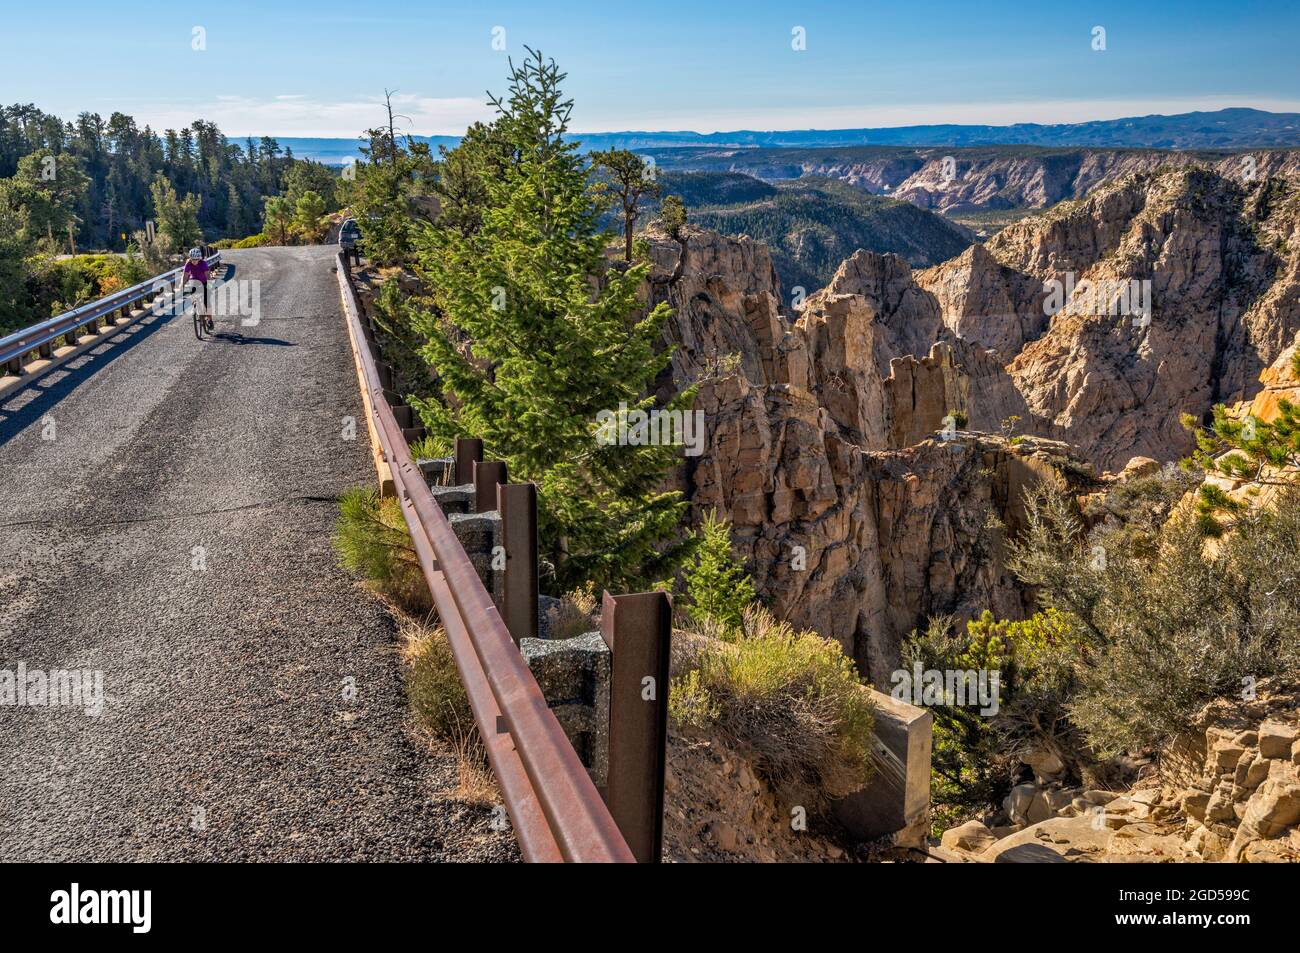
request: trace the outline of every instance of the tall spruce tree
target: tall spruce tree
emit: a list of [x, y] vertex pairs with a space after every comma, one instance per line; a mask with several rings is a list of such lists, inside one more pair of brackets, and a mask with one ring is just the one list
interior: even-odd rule
[[[486, 150], [482, 155], [451, 155], [459, 174], [478, 180], [470, 192], [483, 204], [472, 229], [460, 222], [421, 227], [416, 242], [420, 270], [435, 306], [415, 319], [428, 340], [423, 352], [442, 382], [445, 399], [416, 401], [424, 421], [436, 439], [447, 441], [458, 434], [482, 437], [486, 456], [506, 460], [513, 480], [533, 480], [539, 485], [539, 532], [544, 553], [555, 565], [560, 588], [587, 581], [619, 591], [646, 585], [669, 571], [684, 554], [680, 528], [686, 505], [680, 493], [661, 489], [678, 450], [670, 445], [629, 445], [597, 439], [599, 413], [654, 409], [650, 386], [671, 358], [659, 345], [670, 309], [663, 303], [642, 317], [637, 291], [649, 272], [646, 262], [612, 268], [605, 252], [611, 236], [599, 227], [600, 203], [589, 189], [590, 171], [576, 142], [565, 140], [572, 104], [560, 90], [566, 74], [531, 48], [521, 66], [511, 65], [509, 92], [493, 102], [499, 117], [464, 148]], [[677, 396], [670, 409], [685, 410], [694, 394]]]

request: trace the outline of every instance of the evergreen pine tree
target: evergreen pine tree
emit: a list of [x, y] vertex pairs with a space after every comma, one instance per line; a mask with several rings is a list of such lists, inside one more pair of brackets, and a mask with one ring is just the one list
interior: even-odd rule
[[151, 193], [156, 221], [157, 244], [167, 252], [182, 252], [200, 241], [202, 236], [198, 223], [199, 199], [195, 195], [187, 194], [184, 199], [179, 199], [176, 190], [168, 180], [159, 174], [151, 185]]
[[691, 563], [685, 569], [686, 588], [691, 614], [699, 622], [708, 621], [729, 628], [740, 629], [744, 612], [757, 598], [751, 579], [732, 553], [729, 522], [720, 518], [713, 512], [706, 516], [698, 533], [699, 545]]
[[[1229, 415], [1224, 405], [1214, 405], [1210, 426], [1200, 428], [1194, 415], [1183, 415], [1182, 424], [1196, 435], [1197, 449], [1191, 461], [1211, 473], [1258, 486], [1290, 487], [1295, 485], [1296, 475], [1300, 470], [1300, 408], [1283, 398], [1278, 405], [1278, 417], [1272, 422], [1257, 421], [1252, 417], [1237, 419]], [[1248, 507], [1215, 484], [1205, 483], [1199, 488], [1197, 505], [1201, 529], [1206, 535], [1219, 536], [1226, 529], [1223, 517], [1238, 516]], [[1300, 377], [1300, 366], [1295, 370]]]
[[[512, 479], [535, 481], [539, 487], [539, 530], [543, 551], [555, 566], [561, 588], [587, 581], [615, 590], [637, 588], [663, 576], [681, 558], [684, 542], [675, 541], [686, 505], [680, 493], [660, 489], [678, 451], [671, 445], [634, 446], [597, 440], [599, 412], [654, 408], [649, 387], [671, 358], [659, 345], [669, 308], [662, 304], [638, 319], [638, 289], [648, 273], [646, 263], [612, 269], [605, 253], [610, 236], [597, 225], [601, 207], [588, 188], [590, 171], [576, 143], [565, 139], [572, 104], [560, 91], [564, 73], [532, 49], [522, 66], [512, 65], [508, 96], [493, 102], [500, 114], [482, 141], [491, 155], [508, 161], [457, 161], [458, 173], [476, 176], [483, 211], [471, 228], [440, 225], [422, 228], [416, 241], [420, 268], [436, 308], [417, 319], [428, 341], [423, 351], [442, 381], [446, 400], [416, 401], [433, 437], [448, 440], [458, 434], [482, 437], [486, 456], [506, 460]], [[684, 411], [693, 394], [677, 397], [671, 408]]]

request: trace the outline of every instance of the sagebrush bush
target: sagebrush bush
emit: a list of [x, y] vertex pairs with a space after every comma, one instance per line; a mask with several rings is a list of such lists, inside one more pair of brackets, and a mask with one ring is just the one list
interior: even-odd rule
[[704, 684], [699, 669], [692, 669], [672, 682], [669, 699], [669, 714], [674, 723], [684, 728], [703, 729], [715, 723], [721, 713], [717, 700]]
[[401, 510], [400, 502], [393, 497], [383, 498], [373, 488], [355, 488], [345, 492], [339, 499], [340, 516], [336, 529], [334, 545], [342, 566], [361, 575], [380, 592], [411, 612], [420, 613], [430, 609], [430, 595]]
[[1197, 513], [1180, 511], [1163, 526], [1153, 547], [1131, 545], [1124, 535], [1101, 528], [1085, 536], [1060, 488], [1046, 486], [1031, 501], [1027, 537], [1014, 547], [1010, 566], [1022, 580], [1036, 587], [1041, 601], [1068, 616], [1080, 646], [1076, 664], [1078, 686], [1069, 705], [1069, 718], [1102, 755], [1161, 743], [1190, 726], [1198, 710], [1213, 698], [1240, 695], [1246, 680], [1300, 673], [1300, 488], [1282, 489], [1271, 505], [1239, 513], [1231, 534], [1208, 549]]
[[873, 748], [874, 711], [869, 692], [862, 685], [853, 664], [838, 645], [811, 632], [796, 632], [788, 623], [777, 620], [757, 604], [744, 612], [743, 636], [728, 642], [711, 641], [694, 656], [691, 670], [676, 677], [670, 691], [670, 712], [679, 724], [699, 727], [710, 722], [731, 736], [750, 757], [756, 770], [789, 803], [820, 804], [828, 796], [843, 794], [861, 785], [870, 773]]

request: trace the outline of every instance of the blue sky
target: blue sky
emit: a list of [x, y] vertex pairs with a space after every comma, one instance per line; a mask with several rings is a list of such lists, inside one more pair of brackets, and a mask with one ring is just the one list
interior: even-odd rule
[[[481, 3], [243, 0], [203, 4], [51, 1], [5, 4], [0, 102], [29, 102], [69, 118], [82, 110], [126, 112], [159, 128], [210, 118], [231, 135], [351, 136], [379, 120], [383, 88], [394, 89], [409, 132], [456, 135], [475, 118], [485, 118], [484, 90], [502, 90], [507, 55], [520, 56], [524, 44], [539, 47], [568, 71], [578, 131], [844, 128], [938, 122], [1063, 122], [1239, 105], [1300, 112], [1300, 4], [1217, 1], [1020, 3], [996, 1], [717, 2]], [[503, 26], [507, 53], [492, 50], [493, 28]], [[1106, 50], [1091, 49], [1095, 26], [1105, 28]], [[792, 50], [793, 28], [804, 27], [806, 50]], [[194, 50], [195, 27], [202, 27], [207, 49]]]

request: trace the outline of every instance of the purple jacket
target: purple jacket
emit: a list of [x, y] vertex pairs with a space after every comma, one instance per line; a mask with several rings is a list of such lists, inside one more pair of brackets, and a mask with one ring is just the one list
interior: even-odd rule
[[191, 280], [207, 283], [209, 276], [209, 268], [208, 264], [205, 260], [201, 259], [197, 261], [187, 260], [184, 267], [183, 278], [183, 283], [187, 283]]

